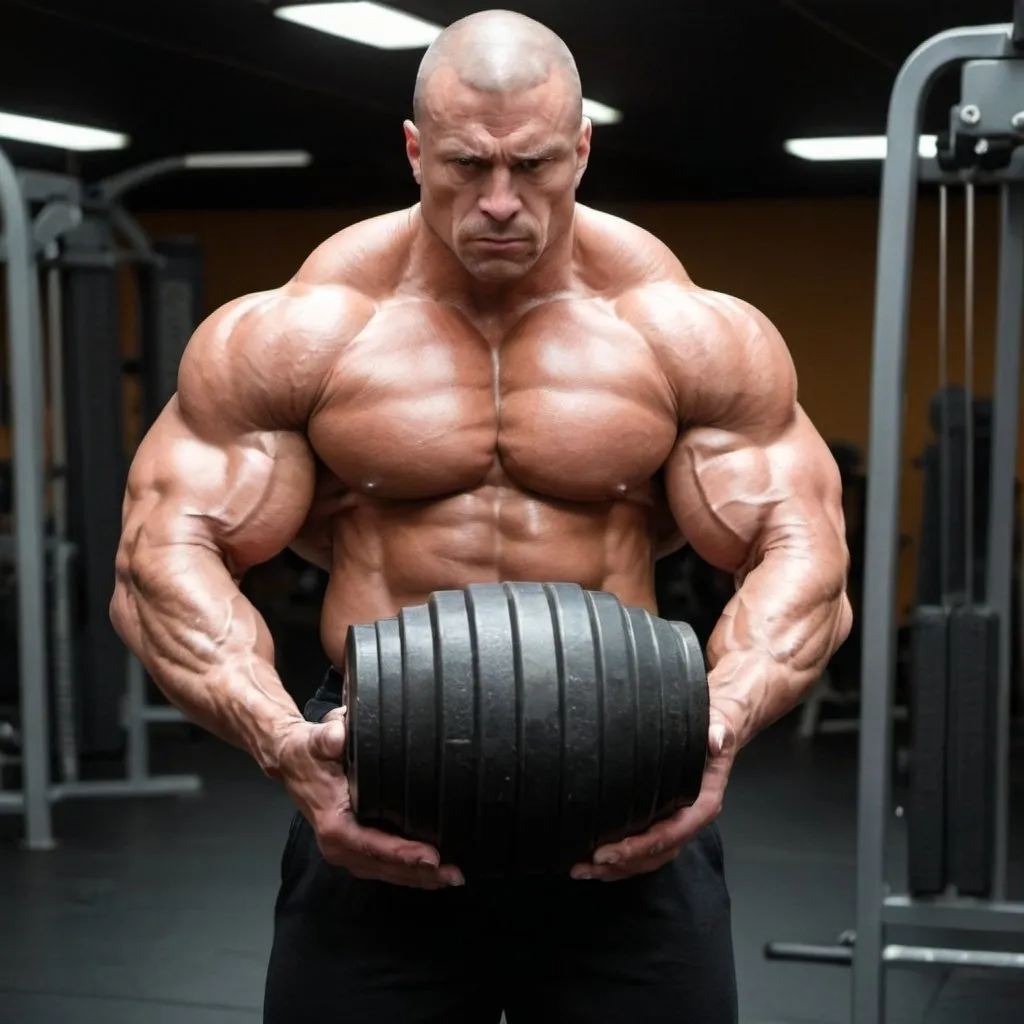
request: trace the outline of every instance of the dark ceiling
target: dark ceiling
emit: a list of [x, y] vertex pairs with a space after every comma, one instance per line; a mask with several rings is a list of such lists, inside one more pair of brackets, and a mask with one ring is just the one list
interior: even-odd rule
[[[391, 206], [416, 200], [400, 133], [421, 51], [383, 52], [284, 22], [270, 13], [282, 0], [0, 0], [0, 109], [117, 129], [132, 136], [132, 148], [115, 154], [87, 154], [77, 159], [87, 181], [155, 157], [204, 150], [300, 148], [311, 151], [316, 161], [305, 171], [195, 171], [140, 190], [131, 203], [137, 207]], [[556, 0], [529, 0], [507, 6], [543, 21], [563, 36], [576, 55], [587, 96], [617, 106], [625, 114], [622, 124], [596, 128], [594, 155], [580, 198], [595, 204], [652, 199], [702, 199], [870, 194], [878, 189], [879, 166], [806, 164], [784, 153], [781, 142], [792, 135], [883, 133], [889, 92], [898, 67], [918, 44], [945, 27], [1010, 21], [1013, 0]], [[393, 0], [391, 5], [443, 24], [485, 6], [453, 0]], [[2, 143], [18, 165], [59, 170], [67, 166], [65, 154], [33, 146]], [[952, 94], [937, 96], [925, 128], [941, 129]]]

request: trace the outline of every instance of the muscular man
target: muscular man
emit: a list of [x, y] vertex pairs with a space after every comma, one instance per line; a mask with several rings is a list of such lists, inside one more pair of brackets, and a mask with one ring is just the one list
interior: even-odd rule
[[[572, 55], [551, 31], [516, 14], [486, 11], [447, 28], [424, 58], [404, 138], [421, 200], [411, 209], [357, 224], [323, 243], [280, 290], [240, 298], [214, 313], [195, 333], [180, 367], [179, 390], [138, 450], [130, 475], [112, 616], [118, 630], [170, 699], [193, 721], [248, 751], [298, 806], [284, 852], [264, 1016], [272, 1024], [497, 1022], [503, 1007], [511, 1023], [735, 1022], [736, 1000], [727, 893], [716, 821], [733, 758], [759, 731], [798, 702], [850, 629], [839, 477], [827, 449], [799, 405], [793, 365], [773, 324], [743, 301], [696, 287], [666, 246], [635, 226], [575, 203], [590, 154], [591, 132]], [[322, 642], [334, 665], [341, 665], [348, 624], [391, 616], [435, 590], [504, 580], [571, 581], [654, 611], [653, 564], [658, 554], [684, 542], [737, 580], [737, 589], [709, 643], [712, 754], [698, 803], [646, 833], [602, 850], [567, 876], [468, 883], [430, 847], [359, 826], [339, 763], [346, 737], [338, 674], [332, 672], [302, 715], [278, 680], [270, 632], [237, 586], [245, 571], [290, 547], [331, 574], [322, 616]]]

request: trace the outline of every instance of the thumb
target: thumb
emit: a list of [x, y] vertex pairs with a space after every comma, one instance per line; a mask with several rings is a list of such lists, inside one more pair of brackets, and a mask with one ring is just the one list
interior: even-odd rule
[[712, 708], [710, 718], [708, 740], [710, 754], [714, 757], [720, 756], [732, 749], [735, 744], [735, 733], [728, 719], [716, 709]]
[[331, 761], [339, 760], [344, 753], [346, 737], [346, 730], [344, 720], [336, 718], [314, 727], [310, 739], [309, 748], [314, 757], [322, 760]]

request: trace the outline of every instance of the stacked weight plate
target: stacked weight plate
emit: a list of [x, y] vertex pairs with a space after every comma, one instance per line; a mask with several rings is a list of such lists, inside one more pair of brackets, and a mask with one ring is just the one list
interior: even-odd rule
[[697, 799], [705, 766], [709, 708], [704, 656], [692, 629], [622, 605], [614, 596], [568, 584], [505, 583], [433, 593], [424, 605], [405, 608], [398, 617], [350, 628], [345, 682], [349, 712], [349, 779], [359, 821], [437, 846], [444, 860], [478, 876], [559, 871], [589, 857], [597, 846], [637, 833]]

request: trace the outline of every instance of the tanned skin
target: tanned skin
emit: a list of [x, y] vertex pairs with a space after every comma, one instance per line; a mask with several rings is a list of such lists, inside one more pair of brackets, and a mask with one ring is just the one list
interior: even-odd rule
[[[646, 231], [575, 202], [591, 147], [591, 124], [581, 117], [578, 79], [558, 37], [521, 16], [490, 12], [459, 22], [428, 55], [417, 89], [416, 122], [405, 125], [407, 151], [422, 197], [414, 208], [358, 224], [327, 240], [281, 289], [241, 298], [212, 314], [193, 337], [181, 365], [178, 392], [144, 440], [130, 470], [112, 610], [113, 624], [167, 696], [189, 719], [252, 755], [267, 775], [279, 779], [312, 826], [325, 859], [361, 877], [429, 888], [463, 883], [458, 865], [441, 865], [436, 849], [358, 825], [340, 764], [345, 742], [344, 709], [307, 723], [275, 673], [272, 635], [238, 586], [245, 572], [289, 547], [331, 574], [322, 613], [322, 645], [341, 666], [348, 626], [394, 615], [435, 590], [509, 580], [570, 581], [656, 613], [652, 568], [658, 554], [684, 543], [737, 580], [737, 590], [710, 639], [711, 754], [699, 801], [643, 834], [601, 849], [573, 877], [613, 880], [657, 869], [719, 814], [733, 758], [758, 732], [798, 703], [847, 635], [851, 624], [839, 473], [827, 448], [798, 403], [795, 371], [784, 342], [767, 318], [744, 301], [697, 287], [670, 251]], [[504, 57], [517, 46], [543, 65], [535, 72]]]

